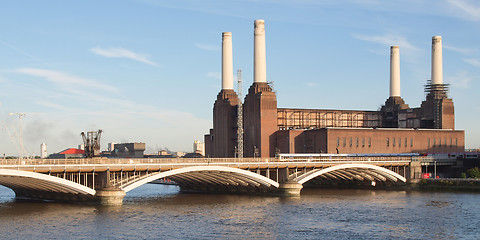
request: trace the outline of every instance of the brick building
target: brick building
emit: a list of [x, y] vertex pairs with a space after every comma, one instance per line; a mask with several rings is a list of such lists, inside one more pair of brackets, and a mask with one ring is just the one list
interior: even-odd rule
[[[464, 152], [464, 130], [454, 130], [455, 121], [453, 100], [448, 97], [448, 84], [443, 84], [441, 36], [432, 37], [432, 78], [425, 86], [426, 98], [418, 108], [410, 108], [400, 96], [399, 51], [398, 46], [391, 46], [390, 65], [390, 96], [379, 111], [308, 109], [278, 108], [276, 96], [266, 81], [265, 44], [264, 20], [256, 20], [254, 35], [254, 82], [250, 87], [243, 103], [244, 157], [272, 157], [279, 153], [420, 153]], [[223, 33], [222, 72], [222, 89], [218, 95], [213, 110], [213, 127], [205, 137], [205, 156], [210, 157], [235, 157], [238, 150], [238, 139], [237, 114], [238, 106], [241, 102], [233, 89], [233, 81], [231, 43], [231, 33]]]

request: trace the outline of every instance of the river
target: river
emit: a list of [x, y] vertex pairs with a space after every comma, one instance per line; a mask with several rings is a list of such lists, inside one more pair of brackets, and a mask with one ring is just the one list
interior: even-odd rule
[[94, 205], [41, 202], [15, 202], [13, 191], [0, 185], [0, 239], [186, 239], [388, 239], [480, 239], [480, 194], [460, 192], [424, 192], [414, 191], [303, 189], [300, 197], [289, 198], [253, 195], [197, 194], [178, 193], [178, 187], [153, 184], [147, 184], [128, 193], [124, 200], [124, 205], [111, 207]]

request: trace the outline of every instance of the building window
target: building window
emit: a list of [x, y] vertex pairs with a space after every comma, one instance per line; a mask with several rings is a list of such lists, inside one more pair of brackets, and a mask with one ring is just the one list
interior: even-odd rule
[[395, 138], [392, 138], [392, 146], [395, 147]]
[[444, 147], [447, 147], [447, 139], [445, 137], [444, 142]]
[[349, 146], [352, 147], [352, 138], [350, 136], [349, 141]]
[[433, 147], [437, 146], [436, 145], [436, 139], [434, 137], [433, 142]]
[[398, 146], [401, 147], [402, 143], [401, 138], [399, 138], [398, 141]]
[[365, 138], [362, 138], [362, 147], [365, 147]]
[[430, 148], [430, 138], [428, 138], [428, 148]]
[[405, 147], [407, 147], [408, 142], [406, 137], [405, 139]]
[[410, 141], [410, 147], [413, 147], [413, 138], [411, 138]]
[[360, 146], [359, 145], [359, 140], [360, 139], [356, 138], [356, 147]]
[[346, 138], [344, 136], [343, 141], [343, 147], [346, 147]]
[[450, 142], [450, 147], [453, 147], [453, 142], [451, 137]]
[[341, 138], [337, 137], [337, 142], [336, 146], [339, 147], [340, 145], [340, 139]]
[[441, 147], [441, 139], [440, 137], [438, 143], [439, 147]]
[[371, 147], [371, 138], [369, 136], [368, 141], [368, 147]]
[[387, 137], [386, 142], [387, 147], [389, 147], [389, 137], [388, 139]]

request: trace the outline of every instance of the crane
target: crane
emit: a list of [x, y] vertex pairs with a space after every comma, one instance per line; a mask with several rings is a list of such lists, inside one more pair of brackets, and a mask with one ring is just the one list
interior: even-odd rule
[[82, 137], [84, 142], [85, 152], [85, 157], [87, 158], [91, 158], [95, 157], [100, 156], [100, 141], [102, 130], [98, 130], [97, 132], [93, 131], [87, 132], [86, 135], [83, 131], [81, 134]]

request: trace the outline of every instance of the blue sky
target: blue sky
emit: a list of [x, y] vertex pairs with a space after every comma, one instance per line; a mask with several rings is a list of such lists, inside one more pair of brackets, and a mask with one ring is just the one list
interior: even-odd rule
[[480, 147], [480, 24], [480, 2], [472, 0], [394, 0], [390, 1], [372, 0], [277, 0], [259, 0], [203, 1], [185, 0], [170, 1], [154, 0], [90, 1], [27, 1], [5, 1], [0, 9], [0, 154], [15, 155], [19, 120], [13, 113], [23, 113], [23, 138], [28, 154], [38, 154], [41, 142], [47, 143], [49, 154], [81, 144], [80, 132], [103, 129], [102, 150], [108, 142], [147, 142], [147, 153], [166, 148], [176, 151], [192, 151], [193, 140], [203, 140], [203, 136], [212, 126], [212, 107], [220, 88], [221, 54], [221, 32], [232, 31], [234, 68], [243, 70], [244, 89], [251, 85], [253, 76], [253, 23], [255, 19], [264, 19], [266, 28], [267, 80], [274, 81], [279, 107], [377, 110], [389, 95], [389, 46], [399, 44], [401, 64], [401, 91], [403, 99], [412, 107], [418, 107], [424, 99], [423, 86], [430, 77], [431, 37], [440, 34], [443, 39], [444, 82], [451, 84], [450, 96], [455, 104], [456, 128], [466, 130], [466, 148]]

